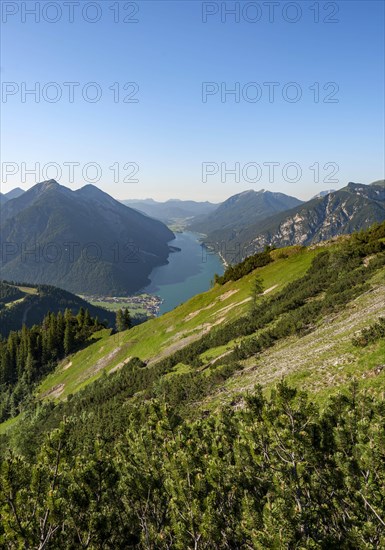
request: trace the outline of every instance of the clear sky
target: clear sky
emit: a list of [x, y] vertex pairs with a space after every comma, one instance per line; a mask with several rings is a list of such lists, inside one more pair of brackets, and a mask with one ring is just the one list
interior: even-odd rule
[[[43, 179], [53, 178], [74, 189], [91, 182], [119, 199], [151, 197], [160, 200], [172, 198], [219, 201], [249, 188], [280, 191], [306, 199], [321, 190], [343, 187], [349, 181], [368, 183], [384, 177], [384, 5], [383, 1], [297, 2], [261, 2], [139, 1], [8, 2], [3, 0], [1, 57], [2, 111], [2, 193], [18, 185], [25, 189]], [[25, 92], [37, 86], [35, 95]], [[36, 14], [25, 13], [36, 6]], [[233, 88], [237, 94], [225, 94]], [[25, 173], [36, 168], [36, 174]]]

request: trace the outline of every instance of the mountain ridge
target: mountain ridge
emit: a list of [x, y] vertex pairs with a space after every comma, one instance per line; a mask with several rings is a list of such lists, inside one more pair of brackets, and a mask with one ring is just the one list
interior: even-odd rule
[[219, 240], [228, 241], [232, 240], [233, 236], [242, 229], [252, 224], [262, 220], [274, 214], [302, 204], [299, 199], [281, 193], [262, 190], [256, 191], [251, 189], [232, 196], [218, 206], [218, 208], [208, 215], [195, 220], [190, 225], [190, 229], [207, 235], [207, 242], [218, 242]]
[[322, 197], [313, 199], [291, 210], [270, 218], [258, 225], [248, 228], [237, 236], [241, 242], [249, 241], [249, 251], [257, 251], [262, 249], [266, 246], [289, 246], [298, 244], [305, 245], [314, 244], [344, 234], [349, 234], [362, 229], [366, 229], [375, 223], [385, 221], [385, 190], [380, 187], [350, 182], [346, 187]]
[[2, 278], [13, 280], [27, 280], [32, 283], [51, 284], [76, 293], [103, 293], [107, 295], [125, 295], [139, 290], [149, 283], [148, 277], [154, 267], [166, 263], [169, 252], [168, 242], [176, 237], [164, 224], [122, 204], [94, 186], [88, 184], [75, 192], [52, 180], [48, 180], [37, 184], [17, 198], [7, 201], [1, 208], [1, 244], [13, 250], [7, 255], [2, 255], [0, 273]]
[[[359, 183], [350, 182], [345, 187], [321, 197], [316, 197], [291, 208], [265, 217], [252, 224], [245, 225], [238, 230], [233, 228], [229, 231], [225, 225], [210, 233], [202, 241], [221, 250], [223, 257], [228, 261], [233, 263], [268, 246], [279, 247], [285, 246], [314, 244], [344, 234], [348, 234], [361, 229], [366, 229], [374, 223], [385, 221], [385, 189], [380, 185], [367, 185]], [[232, 251], [227, 254], [226, 249]]]

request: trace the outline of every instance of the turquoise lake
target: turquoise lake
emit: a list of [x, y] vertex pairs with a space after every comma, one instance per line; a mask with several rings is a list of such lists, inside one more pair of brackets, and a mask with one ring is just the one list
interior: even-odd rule
[[224, 266], [218, 255], [211, 253], [199, 242], [199, 235], [188, 231], [176, 234], [176, 239], [170, 242], [169, 246], [181, 248], [179, 252], [173, 252], [169, 255], [168, 264], [155, 268], [150, 275], [151, 283], [142, 292], [158, 295], [163, 301], [160, 308], [160, 314], [170, 311], [196, 294], [204, 292], [210, 288], [215, 273], [222, 275], [224, 271]]

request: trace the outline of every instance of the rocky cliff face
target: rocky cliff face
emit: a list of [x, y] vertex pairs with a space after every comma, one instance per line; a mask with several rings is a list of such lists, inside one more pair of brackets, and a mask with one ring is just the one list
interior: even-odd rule
[[222, 203], [212, 212], [208, 215], [199, 219], [195, 219], [190, 226], [193, 230], [207, 235], [206, 242], [211, 243], [222, 241], [229, 242], [243, 230], [272, 216], [303, 204], [299, 199], [280, 193], [275, 193], [263, 190], [257, 191], [249, 190], [232, 196]]
[[239, 243], [243, 257], [262, 249], [267, 245], [279, 247], [294, 245], [307, 245], [329, 239], [339, 235], [351, 233], [358, 230], [367, 228], [376, 222], [381, 222], [385, 220], [385, 188], [380, 185], [369, 185], [349, 183], [345, 188], [322, 197], [313, 199], [295, 208], [270, 218], [262, 223], [255, 224], [239, 232], [231, 241]]

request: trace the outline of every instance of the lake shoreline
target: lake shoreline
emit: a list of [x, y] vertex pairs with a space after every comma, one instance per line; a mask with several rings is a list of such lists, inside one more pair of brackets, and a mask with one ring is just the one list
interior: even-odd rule
[[162, 301], [159, 310], [160, 315], [169, 311], [194, 296], [211, 288], [215, 274], [222, 275], [226, 267], [226, 262], [219, 254], [211, 251], [201, 240], [202, 234], [189, 231], [177, 232], [169, 248], [173, 249], [168, 257], [167, 264], [154, 268], [149, 277], [151, 283], [138, 292], [158, 296]]

